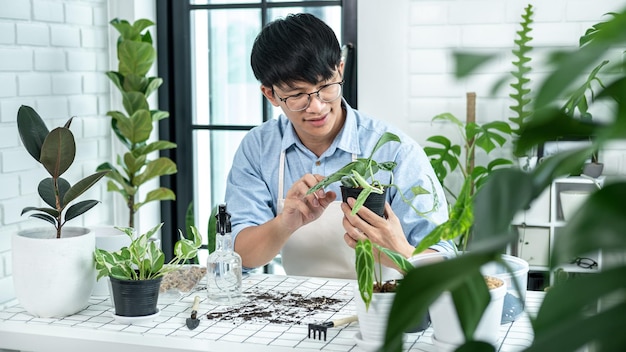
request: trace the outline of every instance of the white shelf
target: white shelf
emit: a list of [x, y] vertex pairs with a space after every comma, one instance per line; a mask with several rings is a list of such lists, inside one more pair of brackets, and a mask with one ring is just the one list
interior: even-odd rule
[[[593, 192], [603, 185], [605, 178], [602, 176], [596, 179], [579, 176], [556, 178], [547, 190], [532, 203], [529, 209], [517, 215], [514, 220], [513, 225], [518, 226], [520, 236], [517, 246], [513, 245], [509, 252], [529, 262], [529, 271], [549, 273], [549, 285], [554, 284], [555, 274], [549, 269], [550, 257], [557, 236], [567, 236], [564, 230], [566, 224], [561, 207], [559, 192], [564, 191], [577, 190]], [[577, 265], [568, 263], [561, 265], [557, 268], [567, 272], [581, 274], [598, 272], [602, 267], [602, 252], [598, 252], [587, 255], [599, 264], [593, 268], [584, 268]]]

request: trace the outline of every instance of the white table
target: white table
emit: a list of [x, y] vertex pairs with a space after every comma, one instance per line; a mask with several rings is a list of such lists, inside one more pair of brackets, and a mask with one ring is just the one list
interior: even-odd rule
[[[185, 295], [171, 299], [165, 297], [159, 301], [160, 314], [151, 321], [131, 325], [119, 324], [112, 316], [113, 309], [108, 297], [92, 297], [87, 308], [74, 315], [58, 319], [35, 318], [27, 313], [18, 305], [0, 311], [0, 348], [27, 351], [78, 351], [82, 352], [141, 351], [226, 351], [231, 352], [244, 351], [267, 352], [294, 351], [359, 351], [353, 338], [358, 331], [358, 322], [341, 327], [328, 329], [326, 341], [307, 338], [308, 324], [356, 314], [352, 301], [354, 281], [344, 280], [258, 274], [244, 277], [243, 284], [247, 297], [256, 297], [255, 303], [250, 301], [241, 307], [259, 312], [274, 312], [268, 317], [260, 317], [244, 320], [242, 313], [226, 313], [226, 319], [207, 319], [207, 313], [222, 312], [224, 308], [208, 304], [204, 290], [193, 291]], [[533, 334], [529, 319], [525, 313], [514, 322], [501, 325], [499, 351], [519, 351], [532, 344]], [[435, 351], [431, 341], [432, 328], [422, 332], [406, 334], [405, 351]], [[332, 298], [335, 302], [320, 309], [307, 310], [303, 308], [291, 307], [289, 299], [299, 295], [305, 298], [325, 297]], [[187, 328], [185, 322], [190, 315], [192, 300], [198, 294], [202, 299], [199, 310], [200, 325], [192, 331]], [[542, 292], [528, 291], [525, 299], [528, 312], [536, 312], [543, 296]], [[284, 296], [282, 300], [264, 301], [258, 298], [263, 295]]]

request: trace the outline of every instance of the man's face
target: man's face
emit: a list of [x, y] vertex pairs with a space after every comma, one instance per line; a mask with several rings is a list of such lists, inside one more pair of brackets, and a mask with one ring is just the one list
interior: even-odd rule
[[341, 129], [344, 122], [344, 115], [341, 106], [342, 78], [340, 68], [332, 78], [313, 84], [306, 82], [295, 82], [289, 85], [284, 84], [279, 86], [269, 87], [262, 86], [263, 93], [274, 106], [280, 106], [284, 113], [292, 123], [300, 139], [306, 146], [308, 142], [325, 142], [332, 141]]

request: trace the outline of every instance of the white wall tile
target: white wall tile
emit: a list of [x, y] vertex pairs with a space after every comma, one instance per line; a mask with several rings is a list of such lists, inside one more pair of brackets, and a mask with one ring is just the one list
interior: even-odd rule
[[79, 28], [69, 26], [60, 24], [58, 25], [53, 25], [50, 27], [51, 39], [51, 46], [70, 47], [80, 47], [80, 32]]
[[15, 43], [16, 37], [15, 25], [16, 24], [12, 23], [1, 22], [0, 25], [0, 44], [11, 44]]
[[0, 0], [0, 18], [13, 19], [26, 20], [30, 19], [31, 7], [30, 1]]
[[52, 91], [54, 95], [67, 95], [78, 94], [82, 93], [82, 76], [77, 73], [61, 73], [57, 74], [52, 74]]
[[93, 24], [93, 15], [91, 7], [87, 4], [78, 4], [71, 2], [66, 2], [65, 8], [66, 18], [66, 23], [76, 24], [89, 25]]
[[17, 95], [17, 76], [14, 74], [0, 74], [0, 82], [3, 82], [0, 85], [0, 97], [11, 97]]
[[25, 45], [48, 46], [49, 44], [50, 37], [49, 32], [49, 27], [45, 24], [22, 23], [18, 23], [16, 27], [17, 33], [17, 43], [20, 45]]
[[18, 94], [21, 96], [32, 96], [51, 95], [52, 89], [51, 78], [49, 74], [43, 73], [30, 73], [18, 75]]
[[6, 49], [0, 48], [0, 56], [3, 60], [0, 60], [0, 72], [5, 71], [28, 71], [32, 69], [33, 65], [33, 54], [31, 50], [17, 49]]
[[64, 22], [64, 14], [63, 3], [56, 1], [39, 1], [35, 0], [33, 4], [33, 19], [37, 21], [50, 22]]
[[67, 53], [68, 63], [68, 69], [71, 71], [95, 71], [97, 66], [96, 60], [97, 56], [95, 52], [87, 51], [70, 51]]
[[34, 66], [35, 70], [40, 71], [62, 71], [66, 70], [66, 59], [65, 52], [61, 49], [53, 49], [51, 50], [40, 50], [34, 53], [34, 58], [35, 62]]

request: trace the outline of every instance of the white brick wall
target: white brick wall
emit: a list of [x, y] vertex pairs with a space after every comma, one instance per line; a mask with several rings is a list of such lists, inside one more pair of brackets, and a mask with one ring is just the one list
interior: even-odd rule
[[[71, 128], [77, 139], [77, 157], [72, 169], [66, 175], [71, 184], [93, 172], [100, 162], [111, 159], [110, 144], [111, 136], [108, 116], [110, 86], [104, 72], [109, 69], [109, 51], [108, 38], [109, 28], [108, 7], [112, 0], [0, 0], [0, 227], [0, 309], [14, 300], [13, 285], [11, 275], [11, 257], [10, 244], [12, 234], [20, 229], [33, 226], [46, 226], [43, 222], [19, 215], [23, 207], [41, 204], [36, 190], [38, 182], [47, 175], [24, 149], [18, 135], [16, 122], [17, 110], [21, 104], [32, 105], [44, 119], [50, 130], [63, 124], [71, 116], [76, 116]], [[86, 196], [109, 202], [103, 203], [94, 208], [94, 217], [82, 217], [71, 222], [78, 226], [112, 219], [111, 195], [106, 192], [105, 182], [101, 182], [95, 189], [90, 190]]]
[[[534, 22], [531, 33], [533, 50], [531, 90], [546, 71], [544, 53], [555, 48], [575, 47], [587, 28], [603, 19], [603, 14], [626, 8], [626, 0], [538, 0], [532, 1], [506, 0], [394, 0], [392, 4], [384, 0], [359, 1], [358, 25], [359, 109], [381, 119], [389, 121], [410, 133], [422, 145], [429, 136], [445, 133], [454, 139], [454, 131], [430, 122], [433, 116], [449, 111], [462, 120], [466, 116], [466, 92], [477, 92], [477, 121], [509, 120], [511, 102], [506, 89], [501, 89], [495, 97], [490, 94], [494, 82], [513, 69], [511, 52], [524, 8], [530, 3], [534, 6]], [[497, 60], [467, 79], [458, 80], [453, 77], [454, 63], [451, 54], [456, 49], [500, 54]], [[606, 166], [605, 175], [621, 177], [626, 176], [626, 145], [617, 143], [599, 154]], [[607, 106], [594, 106], [594, 118], [601, 120]], [[619, 51], [613, 60], [624, 60], [623, 54]]]

